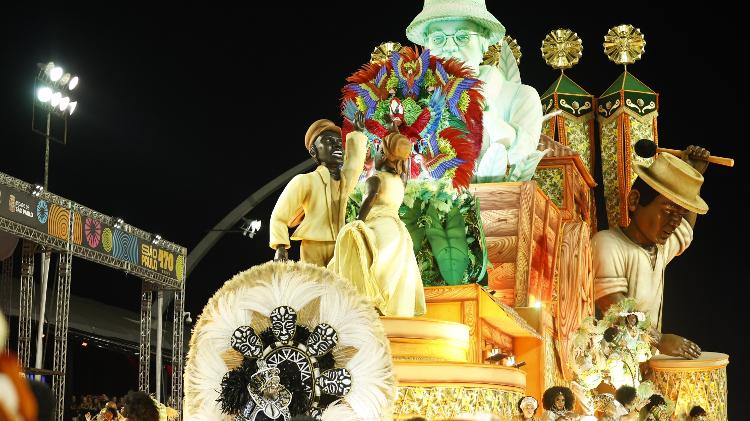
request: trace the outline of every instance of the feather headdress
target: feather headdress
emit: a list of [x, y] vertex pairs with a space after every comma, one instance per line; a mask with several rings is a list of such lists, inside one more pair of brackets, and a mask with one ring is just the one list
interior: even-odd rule
[[389, 346], [381, 323], [373, 307], [347, 283], [332, 272], [310, 264], [269, 262], [240, 273], [223, 285], [208, 302], [198, 320], [191, 339], [185, 373], [185, 419], [223, 419], [252, 420], [258, 412], [279, 420], [304, 413], [322, 420], [340, 421], [343, 413], [346, 419], [378, 419], [388, 412], [395, 396], [395, 384]]

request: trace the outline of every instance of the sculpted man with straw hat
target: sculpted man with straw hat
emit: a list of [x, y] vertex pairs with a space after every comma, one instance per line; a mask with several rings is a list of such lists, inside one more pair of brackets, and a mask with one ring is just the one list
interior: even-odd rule
[[623, 228], [617, 227], [598, 232], [593, 238], [594, 293], [597, 306], [604, 312], [613, 304], [627, 298], [634, 298], [638, 310], [649, 314], [653, 324], [653, 345], [664, 354], [692, 359], [700, 357], [701, 350], [695, 343], [674, 334], [661, 334], [661, 318], [663, 305], [664, 271], [667, 264], [676, 256], [681, 254], [691, 243], [697, 214], [707, 214], [708, 206], [700, 196], [700, 190], [708, 163], [709, 152], [701, 147], [689, 146], [683, 153], [684, 161], [673, 155], [665, 153], [658, 155], [650, 166], [635, 164], [635, 171], [638, 176], [627, 197], [627, 202], [630, 219], [629, 225]]
[[277, 251], [273, 260], [288, 260], [287, 250], [290, 246], [289, 228], [297, 227], [290, 239], [301, 241], [300, 253], [301, 261], [325, 267], [333, 256], [335, 241], [339, 231], [345, 223], [345, 212], [348, 198], [356, 186], [365, 162], [367, 140], [364, 134], [364, 115], [359, 112], [353, 123], [355, 130], [347, 135], [346, 150], [343, 150], [340, 127], [336, 126], [332, 121], [324, 119], [316, 121], [309, 127], [305, 136], [305, 146], [319, 167], [313, 172], [295, 176], [287, 185], [278, 199], [272, 212], [270, 224], [270, 247]]
[[431, 54], [448, 59], [458, 59], [474, 70], [478, 78], [484, 82], [483, 93], [486, 103], [483, 118], [484, 133], [481, 154], [478, 163], [476, 174], [478, 181], [520, 181], [508, 177], [507, 173], [515, 166], [527, 168], [524, 174], [530, 178], [543, 153], [537, 151], [543, 118], [540, 96], [534, 88], [521, 84], [520, 75], [515, 59], [505, 43], [502, 49], [506, 51], [500, 66], [482, 65], [484, 55], [490, 46], [503, 41], [506, 28], [486, 9], [485, 0], [425, 0], [423, 9], [406, 29], [407, 39], [430, 50]]

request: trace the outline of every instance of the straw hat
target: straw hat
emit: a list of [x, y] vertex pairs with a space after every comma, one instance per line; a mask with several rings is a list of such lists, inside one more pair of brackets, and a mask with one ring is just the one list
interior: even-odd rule
[[418, 14], [407, 28], [406, 33], [408, 39], [417, 44], [423, 46], [427, 44], [426, 31], [427, 27], [430, 23], [434, 22], [459, 18], [474, 22], [488, 31], [489, 44], [495, 44], [501, 41], [505, 34], [505, 28], [486, 8], [485, 0], [425, 0], [423, 10]]
[[650, 166], [635, 164], [634, 169], [637, 175], [655, 190], [676, 204], [690, 211], [700, 214], [706, 214], [709, 208], [705, 201], [700, 197], [700, 191], [704, 178], [698, 171], [681, 159], [668, 153], [660, 153]]

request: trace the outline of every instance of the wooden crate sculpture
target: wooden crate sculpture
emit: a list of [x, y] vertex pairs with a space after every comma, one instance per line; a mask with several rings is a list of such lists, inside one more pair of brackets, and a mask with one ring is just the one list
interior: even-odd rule
[[547, 154], [538, 165], [534, 179], [541, 189], [560, 210], [563, 221], [567, 222], [575, 220], [581, 220], [588, 223], [591, 227], [596, 227], [596, 212], [594, 196], [592, 189], [597, 185], [579, 153], [547, 136], [542, 134], [538, 150], [550, 149]]
[[479, 200], [481, 217], [487, 242], [488, 258], [491, 266], [488, 270], [489, 278], [489, 288], [496, 291], [503, 302], [513, 307], [534, 305], [540, 302], [548, 302], [552, 300], [553, 290], [553, 280], [560, 240], [559, 235], [562, 222], [561, 212], [558, 208], [533, 181], [521, 182], [472, 184], [469, 189]]
[[554, 338], [562, 376], [566, 380], [573, 380], [573, 375], [568, 366], [570, 343], [582, 320], [594, 314], [593, 283], [590, 238], [595, 231], [596, 223], [593, 189], [596, 184], [577, 152], [543, 135], [538, 149], [551, 149], [539, 164], [535, 178], [541, 188], [560, 209], [563, 221], [560, 237], [561, 243], [554, 280], [553, 308], [555, 333]]

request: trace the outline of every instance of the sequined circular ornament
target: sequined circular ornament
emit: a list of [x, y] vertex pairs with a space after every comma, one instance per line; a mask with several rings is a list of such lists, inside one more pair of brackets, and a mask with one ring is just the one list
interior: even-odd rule
[[517, 64], [520, 64], [521, 59], [522, 55], [521, 48], [516, 39], [509, 37], [511, 36], [505, 35], [504, 40], [508, 46], [511, 50], [516, 60]]
[[483, 57], [482, 65], [497, 66], [499, 65], [501, 52], [502, 48], [502, 43], [495, 43], [497, 44], [490, 45], [485, 53]]
[[575, 32], [569, 29], [561, 28], [552, 31], [548, 33], [542, 43], [541, 52], [546, 63], [550, 66], [556, 69], [563, 69], [570, 68], [577, 64], [581, 57], [583, 48], [582, 41]]
[[519, 64], [522, 56], [521, 48], [516, 39], [510, 37], [507, 34], [502, 42], [491, 45], [484, 54], [482, 63], [483, 65], [498, 66], [500, 62], [503, 42], [508, 44], [516, 60], [516, 63]]
[[375, 48], [371, 54], [371, 58], [370, 63], [381, 63], [390, 60], [391, 53], [395, 51], [397, 52], [401, 50], [402, 46], [399, 42], [384, 42], [379, 45]]
[[604, 37], [604, 41], [603, 45], [605, 53], [610, 60], [618, 64], [631, 64], [640, 58], [644, 52], [646, 43], [643, 35], [638, 28], [636, 28], [631, 25], [619, 25], [610, 29]]

